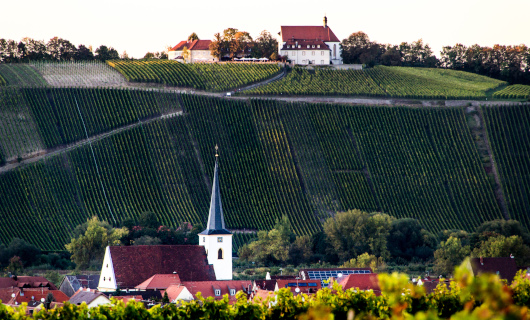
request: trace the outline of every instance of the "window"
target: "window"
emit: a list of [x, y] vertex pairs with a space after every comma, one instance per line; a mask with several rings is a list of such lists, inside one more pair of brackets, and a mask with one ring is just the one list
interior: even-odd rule
[[106, 281], [106, 277], [105, 278], [104, 276], [103, 281]]
[[315, 55], [315, 51], [312, 51], [312, 55], [314, 56]]
[[223, 242], [223, 238], [221, 237], [217, 237], [217, 241], [218, 243], [222, 243]]
[[333, 57], [336, 58], [336, 44], [334, 44], [333, 49]]
[[298, 48], [301, 48], [301, 45], [298, 45]]
[[314, 64], [315, 64], [315, 60], [312, 60], [311, 63]]
[[320, 45], [317, 45], [317, 48], [320, 48]]
[[205, 242], [205, 237], [203, 237], [203, 242]]
[[324, 56], [324, 51], [321, 51], [321, 55]]
[[220, 296], [221, 294], [221, 290], [219, 289], [215, 289], [215, 294], [216, 296]]
[[321, 60], [321, 64], [324, 64], [324, 60]]
[[234, 289], [230, 289], [230, 295], [234, 296], [236, 294], [236, 290]]
[[294, 50], [293, 52], [292, 50], [291, 55], [294, 56], [295, 54]]
[[315, 48], [315, 45], [312, 45], [312, 48]]
[[108, 264], [106, 264], [106, 268], [108, 268]]
[[288, 46], [287, 44], [286, 48], [290, 48], [289, 44]]
[[304, 57], [306, 52], [304, 50], [303, 52], [302, 50], [302, 54]]
[[218, 259], [223, 259], [223, 253], [222, 249], [219, 249], [218, 252]]
[[310, 48], [310, 45], [307, 45], [307, 48]]
[[109, 281], [111, 281], [111, 277], [109, 277]]

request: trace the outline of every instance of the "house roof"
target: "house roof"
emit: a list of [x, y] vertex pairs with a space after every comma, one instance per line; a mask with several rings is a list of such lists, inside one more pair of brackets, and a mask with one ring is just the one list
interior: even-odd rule
[[273, 291], [275, 289], [276, 283], [278, 279], [273, 279], [269, 280], [255, 280], [254, 282], [255, 286], [260, 288], [260, 289]]
[[181, 282], [180, 277], [176, 274], [156, 274], [135, 287], [136, 289], [145, 290], [167, 289], [170, 285], [179, 285]]
[[[176, 300], [178, 297], [182, 292], [182, 291], [186, 289], [186, 287], [182, 285], [170, 285], [165, 291], [168, 295], [169, 300], [172, 301]], [[162, 295], [165, 295], [163, 294], [165, 293], [161, 292]]]
[[329, 46], [323, 41], [321, 40], [294, 40], [290, 39], [285, 42], [285, 43], [282, 48], [282, 50], [330, 50]]
[[345, 290], [352, 288], [358, 288], [361, 290], [372, 290], [376, 293], [380, 293], [381, 291], [379, 286], [378, 275], [373, 273], [369, 274], [351, 274], [340, 278], [338, 282], [342, 287]]
[[[184, 282], [181, 284], [188, 289], [191, 294], [195, 297], [198, 292], [201, 292], [202, 297], [212, 297], [218, 300], [222, 299], [222, 295], [229, 294], [229, 301], [233, 302], [236, 301], [235, 295], [230, 295], [230, 289], [235, 289], [237, 293], [237, 291], [243, 291], [249, 294], [249, 288], [251, 289], [251, 280], [224, 280], [220, 281], [206, 281]], [[214, 290], [219, 289], [221, 290], [220, 295], [216, 296]]]
[[183, 41], [179, 42], [176, 46], [171, 49], [170, 51], [179, 51], [183, 50], [184, 47], [187, 47], [188, 50], [209, 50], [209, 46], [212, 41], [210, 40], [194, 40], [194, 41], [187, 42], [189, 41]]
[[143, 300], [143, 297], [140, 295], [127, 295], [125, 296], [115, 296], [113, 297], [117, 300], [120, 300], [126, 303], [130, 300], [141, 301]]
[[122, 289], [133, 288], [155, 274], [172, 274], [176, 271], [181, 281], [204, 281], [215, 280], [215, 274], [212, 266], [208, 264], [205, 250], [203, 246], [193, 245], [154, 245], [152, 246], [110, 246], [109, 249], [112, 260], [117, 285]]
[[75, 293], [81, 287], [93, 289], [97, 289], [97, 288], [99, 281], [99, 275], [66, 275], [63, 281], [69, 281]]
[[209, 215], [206, 229], [199, 234], [205, 235], [222, 234], [232, 234], [227, 230], [225, 229], [225, 225], [220, 193], [219, 178], [219, 165], [218, 156], [216, 153], [216, 158], [214, 172], [214, 177], [212, 186], [212, 190], [210, 206]]
[[[310, 280], [288, 279], [279, 279], [281, 280], [276, 280], [276, 284], [278, 289], [285, 288], [289, 288], [293, 294], [302, 294], [300, 293], [311, 294], [315, 293], [321, 289], [321, 280]], [[296, 292], [296, 288], [300, 288], [300, 292]]]
[[0, 288], [16, 287], [25, 288], [33, 288], [48, 287], [53, 290], [57, 290], [57, 287], [53, 283], [49, 282], [46, 278], [38, 276], [15, 276], [13, 277], [4, 277], [0, 278]]
[[340, 40], [336, 37], [331, 28], [322, 26], [281, 26], [281, 30], [282, 42], [285, 42], [289, 40], [321, 40], [327, 42], [340, 42]]
[[252, 295], [254, 300], [257, 299], [265, 300], [267, 297], [272, 296], [275, 294], [273, 291], [259, 289], [252, 293]]
[[84, 302], [88, 305], [89, 304], [97, 298], [101, 296], [102, 296], [110, 302], [110, 299], [107, 298], [107, 296], [100, 292], [98, 292], [94, 290], [88, 289], [88, 291], [81, 288], [71, 297], [69, 301], [71, 304], [78, 305]]
[[505, 279], [510, 283], [512, 282], [516, 274], [518, 269], [515, 262], [515, 259], [508, 257], [500, 257], [496, 258], [471, 258], [470, 262], [474, 276], [483, 273], [489, 273], [498, 274], [500, 278]]
[[[57, 290], [51, 290], [44, 288], [27, 288], [23, 289], [17, 288], [4, 288], [0, 289], [0, 300], [5, 304], [15, 304], [15, 302], [19, 304], [25, 302], [32, 305], [37, 305], [38, 303], [33, 302], [39, 302], [43, 297], [44, 299], [47, 297], [48, 293], [52, 293], [54, 297], [56, 302], [61, 302], [68, 301], [69, 297], [61, 291]], [[13, 293], [16, 296], [12, 297]]]

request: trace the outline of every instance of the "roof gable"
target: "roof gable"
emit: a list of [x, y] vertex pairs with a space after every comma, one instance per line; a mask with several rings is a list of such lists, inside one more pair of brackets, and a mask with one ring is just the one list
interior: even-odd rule
[[[230, 234], [230, 232], [225, 229], [225, 225], [221, 199], [220, 193], [219, 176], [219, 170], [218, 155], [216, 152], [216, 158], [214, 172], [214, 177], [212, 187], [211, 201], [210, 204], [209, 215], [206, 229], [200, 233], [201, 235], [222, 234]], [[217, 151], [217, 145], [216, 148]]]
[[181, 281], [207, 281], [216, 279], [212, 266], [208, 265], [206, 253], [204, 247], [196, 245], [156, 245], [154, 246], [113, 246], [109, 247], [116, 284], [122, 289], [134, 287], [156, 274], [170, 274], [177, 273]]
[[78, 305], [84, 302], [88, 305], [93, 301], [99, 297], [101, 296], [105, 299], [110, 303], [110, 301], [103, 293], [92, 290], [87, 291], [82, 289], [80, 289], [71, 297], [69, 301], [71, 304]]
[[378, 276], [377, 274], [372, 273], [370, 274], [351, 274], [347, 276], [340, 279], [339, 283], [345, 291], [346, 290], [352, 288], [358, 288], [361, 290], [372, 290], [380, 293], [380, 289], [379, 285]]
[[142, 290], [155, 289], [166, 289], [172, 285], [178, 285], [181, 283], [180, 278], [177, 274], [156, 274], [134, 288]]
[[176, 46], [171, 49], [170, 51], [180, 51], [184, 49], [185, 46], [188, 50], [209, 50], [209, 46], [211, 42], [211, 40], [195, 40], [193, 41], [183, 41], [179, 42]]
[[319, 26], [281, 26], [281, 31], [282, 41], [285, 42], [289, 40], [321, 40], [327, 42], [340, 42], [340, 41], [329, 27]]

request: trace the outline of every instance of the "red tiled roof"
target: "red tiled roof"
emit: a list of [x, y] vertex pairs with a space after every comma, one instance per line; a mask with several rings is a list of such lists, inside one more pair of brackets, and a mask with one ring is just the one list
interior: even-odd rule
[[156, 274], [140, 284], [134, 288], [144, 290], [155, 289], [153, 290], [160, 289], [166, 289], [172, 285], [178, 285], [181, 283], [180, 278], [177, 274]]
[[[248, 293], [248, 287], [250, 290], [252, 285], [250, 280], [225, 280], [221, 281], [203, 281], [187, 282], [183, 282], [182, 285], [186, 287], [193, 296], [196, 297], [197, 292], [201, 292], [202, 297], [212, 297], [218, 300], [222, 299], [222, 295], [229, 294], [229, 301], [234, 302], [236, 301], [235, 295], [230, 295], [230, 289], [235, 289], [237, 293], [237, 291], [244, 291]], [[221, 289], [221, 294], [218, 296], [215, 295], [214, 289]]]
[[116, 300], [120, 300], [126, 303], [130, 300], [141, 301], [143, 300], [143, 297], [140, 295], [131, 295], [127, 296], [113, 296]]
[[342, 287], [344, 291], [351, 288], [358, 288], [361, 290], [372, 290], [376, 293], [380, 293], [381, 291], [379, 286], [378, 275], [374, 273], [369, 274], [351, 274], [341, 278], [339, 283]]
[[[299, 294], [296, 292], [296, 288], [300, 289], [299, 293], [312, 294], [316, 293], [317, 291], [321, 289], [321, 280], [308, 280], [286, 279], [281, 279], [276, 281], [279, 289], [284, 288], [289, 288], [293, 294]], [[309, 286], [309, 284], [317, 284], [313, 286]]]
[[275, 294], [273, 291], [257, 289], [252, 295], [253, 300], [265, 300], [267, 297], [272, 296]]
[[146, 279], [156, 274], [172, 274], [176, 271], [181, 281], [207, 281], [216, 280], [213, 266], [208, 265], [206, 253], [204, 247], [196, 245], [157, 245], [155, 246], [113, 246], [109, 247], [117, 285], [122, 289], [133, 288]]
[[[275, 288], [277, 280], [280, 280], [278, 279], [274, 279], [270, 280], [255, 280], [255, 285], [261, 289], [266, 290], [273, 291]], [[293, 277], [292, 279], [294, 279]]]
[[39, 288], [40, 287], [48, 287], [53, 290], [57, 290], [56, 286], [52, 283], [47, 280], [46, 278], [38, 276], [18, 276], [15, 281], [15, 277], [4, 277], [0, 278], [0, 288], [19, 287]]
[[[328, 45], [323, 42], [325, 41], [319, 40], [293, 40], [289, 39], [284, 45], [281, 50], [328, 50], [330, 49]], [[297, 47], [300, 46], [300, 48]]]
[[188, 50], [209, 50], [209, 46], [212, 41], [210, 40], [195, 40], [190, 42], [184, 41], [182, 41], [170, 50], [171, 51], [179, 51], [183, 50], [184, 47], [187, 47]]
[[340, 42], [340, 41], [329, 27], [319, 26], [281, 26], [281, 31], [282, 41], [285, 42], [291, 39], [300, 40], [321, 40], [327, 42]]
[[169, 300], [171, 302], [178, 298], [178, 297], [185, 288], [185, 286], [181, 285], [171, 285], [164, 291], [163, 289], [161, 292], [162, 296], [167, 292]]
[[473, 273], [476, 275], [483, 273], [487, 273], [498, 274], [501, 279], [506, 279], [510, 283], [512, 282], [516, 274], [518, 269], [515, 262], [515, 259], [508, 257], [499, 257], [497, 258], [471, 258], [470, 261]]
[[[0, 289], [0, 300], [5, 304], [15, 304], [16, 301], [19, 305], [24, 302], [28, 303], [32, 301], [39, 301], [43, 298], [47, 297], [48, 293], [52, 293], [54, 297], [56, 302], [64, 302], [69, 300], [68, 296], [62, 292], [58, 290], [51, 290], [44, 288], [28, 288], [24, 289], [16, 288], [4, 288]], [[15, 294], [15, 297], [12, 297], [12, 294]]]

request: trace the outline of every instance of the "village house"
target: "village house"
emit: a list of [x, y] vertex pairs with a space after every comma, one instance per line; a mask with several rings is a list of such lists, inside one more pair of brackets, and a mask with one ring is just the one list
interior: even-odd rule
[[89, 308], [98, 307], [96, 306], [111, 304], [110, 299], [104, 294], [95, 290], [89, 289], [85, 289], [81, 288], [69, 299], [69, 303], [76, 305], [81, 305], [83, 302], [86, 303]]
[[343, 64], [341, 53], [340, 41], [327, 24], [327, 17], [324, 17], [324, 22], [323, 26], [281, 26], [279, 46], [279, 54], [286, 57], [288, 61], [290, 61], [295, 64], [304, 65], [338, 65]]
[[59, 290], [66, 294], [66, 295], [70, 297], [74, 295], [80, 288], [84, 288], [97, 289], [99, 281], [99, 275], [66, 275], [63, 279], [59, 287]]
[[[219, 60], [211, 54], [209, 47], [212, 40], [195, 40], [193, 41], [182, 41], [174, 47], [168, 51], [168, 60], [175, 60], [188, 63], [207, 62], [214, 62]], [[183, 55], [184, 49], [185, 47], [188, 51], [189, 55], [186, 60]]]

